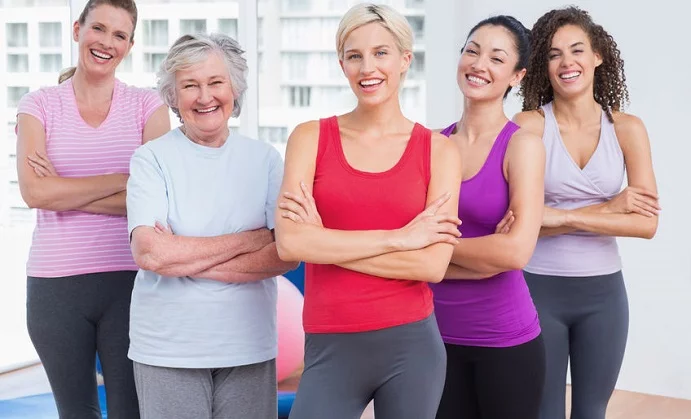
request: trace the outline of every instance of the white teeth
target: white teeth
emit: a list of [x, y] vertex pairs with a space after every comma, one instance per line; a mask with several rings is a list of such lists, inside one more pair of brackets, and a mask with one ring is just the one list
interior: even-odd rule
[[218, 107], [218, 106], [215, 107], [203, 109], [198, 109], [197, 112], [202, 113], [208, 113], [213, 111], [219, 108]]
[[383, 81], [380, 79], [372, 79], [370, 80], [364, 80], [360, 82], [361, 85], [366, 86], [370, 86], [379, 84]]
[[468, 76], [468, 80], [469, 80], [474, 83], [479, 84], [485, 85], [489, 83], [488, 81], [478, 77], [472, 76]]
[[560, 75], [560, 78], [563, 79], [571, 79], [579, 76], [581, 73], [576, 71], [576, 72], [565, 73], [565, 74]]
[[93, 50], [91, 50], [91, 53], [95, 56], [102, 59], [108, 59], [112, 58], [112, 56], [107, 54], [101, 53], [97, 51]]

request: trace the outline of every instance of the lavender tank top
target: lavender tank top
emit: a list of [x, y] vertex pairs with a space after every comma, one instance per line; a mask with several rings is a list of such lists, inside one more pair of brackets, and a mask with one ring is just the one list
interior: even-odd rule
[[[545, 194], [545, 206], [568, 210], [605, 202], [611, 199], [621, 191], [625, 169], [624, 158], [613, 125], [602, 111], [600, 137], [595, 151], [582, 171], [569, 154], [562, 139], [552, 108], [552, 102], [542, 106], [545, 117], [543, 140], [546, 151]], [[621, 261], [615, 237], [585, 232], [576, 232], [557, 236], [540, 237], [533, 255], [525, 270], [532, 273], [546, 275], [580, 277], [611, 274], [621, 270]]]
[[[537, 313], [521, 270], [503, 272], [485, 280], [445, 280], [438, 284], [431, 284], [434, 295], [435, 313], [439, 328], [444, 342], [457, 345], [492, 347], [509, 347], [526, 343], [539, 335], [540, 329]], [[462, 182], [458, 213], [463, 223], [459, 228], [466, 239], [494, 234], [496, 226], [504, 216], [509, 204], [509, 189], [503, 173], [503, 163], [508, 144], [513, 134], [519, 127], [509, 120], [496, 139], [484, 164], [476, 175]], [[449, 137], [457, 125], [453, 124], [440, 132]]]

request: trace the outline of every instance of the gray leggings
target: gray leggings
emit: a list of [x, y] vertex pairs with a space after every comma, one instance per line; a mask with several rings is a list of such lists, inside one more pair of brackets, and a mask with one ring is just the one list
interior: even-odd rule
[[567, 366], [570, 359], [572, 395], [571, 419], [605, 419], [607, 405], [616, 384], [623, 358], [627, 340], [629, 316], [626, 290], [621, 272], [606, 275], [587, 277], [564, 277], [539, 275], [525, 272], [525, 277], [538, 312], [546, 351], [546, 377], [540, 419], [554, 419], [565, 418], [565, 394]]
[[142, 419], [271, 419], [277, 417], [276, 361], [272, 359], [261, 363], [216, 369], [200, 368], [172, 368], [152, 366], [134, 362], [134, 372]]
[[132, 362], [127, 358], [129, 343], [129, 318], [130, 300], [136, 271], [121, 271], [78, 275], [58, 278], [42, 278], [28, 277], [27, 288], [27, 322], [29, 335], [47, 374], [61, 419], [101, 419], [101, 413], [97, 393], [96, 369], [95, 356], [98, 351], [104, 377], [109, 419], [139, 419], [139, 411], [134, 383]]
[[446, 370], [446, 352], [437, 327], [436, 320], [433, 315], [421, 321], [371, 332], [332, 334], [306, 334], [305, 368], [290, 415], [290, 419], [358, 419], [369, 402], [374, 399], [375, 418], [380, 419], [434, 419], [443, 390]]

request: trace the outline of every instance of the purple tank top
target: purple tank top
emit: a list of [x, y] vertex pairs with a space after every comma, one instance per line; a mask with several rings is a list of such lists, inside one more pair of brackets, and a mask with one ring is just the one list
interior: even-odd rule
[[[503, 272], [485, 280], [445, 280], [438, 284], [430, 284], [433, 288], [436, 318], [444, 342], [457, 345], [493, 347], [510, 347], [528, 342], [541, 334], [536, 310], [521, 270]], [[478, 237], [493, 234], [497, 224], [501, 221], [509, 205], [509, 186], [503, 174], [503, 163], [508, 144], [514, 132], [520, 128], [510, 120], [497, 137], [484, 164], [476, 175], [462, 182], [458, 213], [463, 222], [460, 228], [464, 238]], [[455, 129], [455, 123], [440, 132], [448, 137]]]

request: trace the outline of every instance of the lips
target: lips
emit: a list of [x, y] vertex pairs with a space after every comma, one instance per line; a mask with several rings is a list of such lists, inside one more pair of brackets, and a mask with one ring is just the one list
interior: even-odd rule
[[368, 79], [358, 82], [361, 86], [366, 88], [380, 85], [383, 81], [382, 79]]
[[490, 82], [489, 80], [484, 78], [477, 75], [466, 75], [466, 80], [467, 80], [472, 84], [478, 86], [484, 86], [489, 84]]
[[90, 53], [95, 57], [102, 60], [109, 60], [113, 58], [113, 56], [109, 54], [93, 49], [90, 49]]
[[205, 108], [199, 109], [195, 109], [195, 112], [202, 114], [208, 114], [217, 110], [218, 108], [219, 110], [219, 106], [214, 106], [212, 107]]
[[573, 80], [577, 78], [581, 75], [581, 72], [577, 71], [568, 71], [570, 72], [566, 72], [559, 74], [559, 78], [566, 81], [571, 80]]

